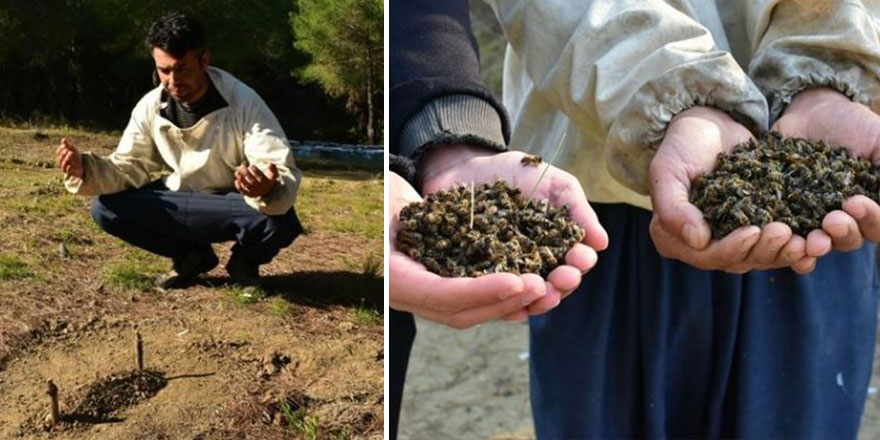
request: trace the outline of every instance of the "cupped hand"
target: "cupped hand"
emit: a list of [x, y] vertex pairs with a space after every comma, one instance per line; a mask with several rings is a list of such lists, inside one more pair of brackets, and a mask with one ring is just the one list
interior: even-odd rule
[[273, 190], [277, 183], [278, 174], [277, 167], [273, 164], [269, 164], [267, 171], [265, 175], [257, 166], [241, 164], [234, 172], [234, 185], [237, 191], [246, 196], [253, 197], [259, 197], [269, 193]]
[[518, 276], [510, 273], [491, 274], [475, 278], [463, 277], [452, 278], [442, 277], [430, 272], [420, 263], [411, 259], [396, 248], [396, 240], [400, 210], [409, 203], [421, 201], [421, 197], [403, 178], [393, 172], [386, 174], [388, 188], [389, 230], [387, 236], [390, 242], [389, 269], [389, 303], [391, 308], [413, 313], [427, 319], [460, 329], [467, 328], [495, 319], [517, 319], [522, 317], [522, 310], [530, 304], [546, 296], [546, 289], [539, 276], [533, 275]]
[[[826, 141], [830, 144], [846, 146], [855, 155], [866, 158], [875, 164], [880, 163], [880, 117], [866, 106], [854, 102], [841, 93], [829, 88], [815, 88], [802, 91], [797, 94], [773, 128], [786, 136]], [[832, 247], [839, 251], [850, 251], [860, 248], [864, 240], [880, 242], [880, 206], [868, 197], [858, 195], [847, 198], [842, 204], [842, 209], [830, 212], [823, 218], [822, 228], [812, 231], [807, 238], [807, 246], [826, 251]]]
[[653, 211], [650, 232], [656, 248], [662, 256], [679, 260], [704, 270], [721, 270], [733, 273], [743, 273], [751, 270], [787, 267], [801, 273], [812, 271], [819, 252], [808, 248], [806, 240], [794, 234], [787, 225], [777, 222], [770, 223], [762, 228], [755, 226], [740, 227], [719, 240], [713, 240], [711, 231], [700, 210], [690, 202], [689, 195], [693, 181], [702, 173], [711, 171], [715, 167], [718, 154], [732, 150], [734, 146], [750, 139], [753, 134], [722, 111], [706, 107], [694, 107], [676, 116], [669, 125], [666, 133], [651, 162], [649, 171]]
[[571, 218], [585, 230], [585, 238], [566, 253], [564, 264], [551, 271], [546, 280], [535, 274], [525, 274], [520, 277], [527, 288], [544, 289], [547, 295], [505, 318], [510, 319], [522, 319], [528, 314], [542, 314], [555, 307], [580, 284], [582, 276], [597, 263], [596, 251], [605, 249], [608, 244], [607, 234], [599, 223], [595, 213], [590, 206], [581, 185], [574, 176], [551, 165], [545, 175], [541, 177], [546, 164], [535, 167], [522, 165], [525, 153], [512, 151], [502, 153], [467, 145], [448, 145], [429, 150], [423, 160], [422, 174], [423, 192], [427, 194], [459, 184], [476, 184], [491, 183], [500, 179], [521, 190], [524, 195], [539, 200], [543, 199], [553, 206], [568, 205]]
[[67, 176], [82, 178], [84, 177], [84, 170], [81, 153], [71, 144], [67, 138], [62, 138], [60, 145], [56, 150], [56, 164], [65, 174]]

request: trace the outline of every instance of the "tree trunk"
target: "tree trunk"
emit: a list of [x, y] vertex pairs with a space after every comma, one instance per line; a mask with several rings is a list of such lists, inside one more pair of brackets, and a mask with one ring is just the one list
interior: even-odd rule
[[366, 79], [366, 92], [367, 122], [366, 124], [368, 144], [373, 145], [375, 136], [374, 127], [373, 96], [373, 74], [371, 50], [368, 42], [366, 49], [366, 68], [367, 72]]

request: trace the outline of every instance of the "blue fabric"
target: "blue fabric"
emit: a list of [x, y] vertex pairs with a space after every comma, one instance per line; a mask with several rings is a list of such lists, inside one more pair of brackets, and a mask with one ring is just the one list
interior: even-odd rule
[[610, 245], [576, 291], [550, 313], [530, 318], [530, 384], [535, 427], [539, 438], [855, 438], [864, 404], [873, 360], [877, 311], [876, 245], [868, 244], [851, 253], [832, 253], [820, 259], [814, 272], [803, 277], [788, 269], [761, 271], [740, 275], [704, 271], [658, 256], [648, 231], [651, 213], [626, 204], [593, 204], [601, 222], [610, 234]]
[[214, 194], [176, 191], [167, 190], [161, 182], [154, 182], [141, 188], [97, 197], [92, 204], [92, 217], [103, 230], [131, 244], [156, 254], [175, 259], [183, 256], [189, 252], [212, 252], [210, 243], [236, 241], [231, 251], [250, 264], [265, 264], [273, 259], [281, 249], [291, 244], [302, 231], [302, 227], [293, 208], [283, 215], [271, 216], [264, 215], [246, 204], [242, 195], [236, 192]]

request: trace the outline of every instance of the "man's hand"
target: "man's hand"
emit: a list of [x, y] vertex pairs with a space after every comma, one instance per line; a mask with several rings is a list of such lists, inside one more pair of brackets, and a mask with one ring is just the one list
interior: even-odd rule
[[[589, 204], [578, 180], [573, 176], [551, 165], [532, 197], [538, 199], [546, 199], [553, 206], [568, 205], [572, 219], [585, 229], [586, 234], [583, 243], [576, 244], [566, 255], [564, 264], [553, 270], [548, 276], [546, 282], [539, 276], [531, 274], [521, 276], [527, 289], [544, 287], [547, 295], [526, 307], [529, 314], [542, 314], [557, 306], [561, 300], [580, 284], [582, 276], [596, 264], [597, 259], [596, 250], [606, 249], [608, 242], [608, 237]], [[427, 194], [458, 184], [473, 184], [491, 183], [500, 178], [520, 190], [527, 197], [540, 177], [545, 165], [537, 167], [523, 167], [521, 161], [525, 154], [521, 152], [498, 153], [485, 149], [463, 145], [450, 145], [429, 150], [423, 161], [423, 192]], [[507, 317], [513, 319], [525, 317], [526, 309]]]
[[415, 190], [402, 178], [394, 173], [387, 173], [389, 215], [391, 219], [387, 236], [390, 242], [389, 269], [389, 303], [392, 308], [413, 313], [427, 319], [461, 329], [470, 327], [488, 321], [497, 319], [520, 320], [526, 317], [525, 307], [546, 295], [545, 285], [539, 276], [532, 274], [519, 276], [508, 273], [491, 274], [475, 278], [445, 278], [430, 272], [420, 263], [411, 259], [396, 248], [399, 211], [409, 203], [422, 200]]
[[56, 162], [58, 167], [64, 172], [66, 176], [71, 176], [80, 178], [84, 178], [84, 171], [81, 153], [64, 137], [56, 151]]
[[650, 165], [651, 196], [654, 211], [650, 231], [657, 250], [662, 256], [679, 260], [705, 270], [722, 270], [740, 274], [755, 269], [765, 269], [791, 266], [798, 273], [812, 272], [817, 257], [829, 252], [830, 248], [809, 247], [806, 240], [794, 234], [787, 225], [777, 222], [766, 225], [763, 229], [753, 226], [739, 228], [720, 240], [712, 241], [710, 229], [700, 210], [688, 201], [691, 184], [701, 173], [710, 171], [715, 167], [717, 154], [731, 150], [734, 146], [751, 138], [751, 133], [722, 111], [705, 107], [695, 107], [679, 114], [669, 125], [665, 136]]
[[276, 166], [272, 164], [269, 165], [267, 174], [262, 173], [256, 166], [252, 165], [248, 166], [243, 164], [236, 168], [234, 185], [237, 191], [246, 196], [253, 197], [260, 197], [272, 191], [277, 183], [278, 173]]
[[[853, 102], [843, 94], [827, 87], [803, 90], [797, 94], [773, 128], [786, 136], [828, 141], [830, 144], [846, 146], [853, 154], [866, 158], [876, 165], [880, 160], [880, 117], [866, 106]], [[833, 246], [837, 251], [850, 251], [860, 248], [864, 239], [875, 242], [880, 241], [880, 206], [866, 196], [853, 196], [843, 201], [842, 209], [829, 212], [822, 221], [822, 229], [811, 232], [807, 239], [807, 246], [816, 248]]]

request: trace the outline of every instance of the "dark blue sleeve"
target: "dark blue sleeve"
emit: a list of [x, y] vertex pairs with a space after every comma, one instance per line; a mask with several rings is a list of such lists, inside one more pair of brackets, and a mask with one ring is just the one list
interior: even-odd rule
[[501, 103], [482, 82], [479, 73], [479, 58], [477, 46], [470, 29], [469, 4], [467, 0], [401, 0], [390, 2], [389, 15], [389, 55], [390, 87], [389, 96], [390, 118], [389, 144], [391, 154], [399, 154], [399, 141], [402, 128], [409, 118], [427, 103], [437, 98], [450, 95], [473, 95], [489, 103], [497, 110], [502, 122], [502, 130], [505, 141], [509, 141], [509, 124], [506, 113]]

